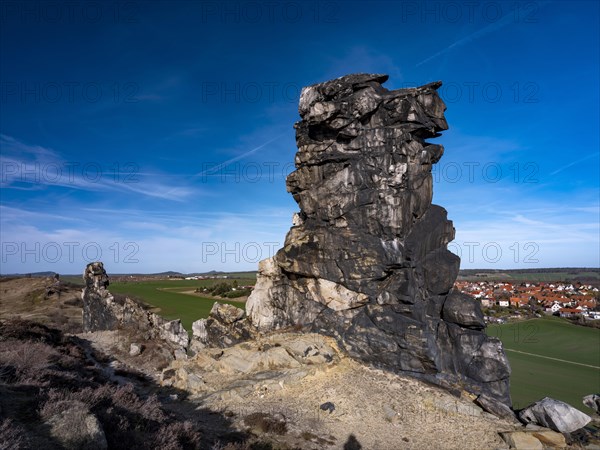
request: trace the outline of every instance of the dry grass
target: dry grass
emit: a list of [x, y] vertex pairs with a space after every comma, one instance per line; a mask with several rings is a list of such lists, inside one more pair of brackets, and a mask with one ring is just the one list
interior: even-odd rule
[[166, 411], [156, 395], [142, 396], [132, 383], [118, 385], [106, 378], [105, 374], [91, 362], [86, 351], [77, 338], [64, 336], [58, 331], [39, 324], [23, 321], [1, 321], [0, 329], [0, 449], [34, 448], [41, 445], [45, 448], [56, 448], [50, 437], [44, 434], [44, 424], [51, 418], [68, 410], [75, 404], [81, 405], [97, 417], [104, 431], [110, 449], [146, 449], [150, 441], [157, 448], [172, 450], [200, 448], [201, 434], [196, 425], [189, 421], [181, 421]]
[[244, 423], [249, 427], [263, 433], [272, 433], [280, 435], [283, 435], [287, 433], [287, 426], [285, 419], [273, 416], [269, 414], [257, 412], [244, 417]]
[[0, 422], [0, 450], [17, 450], [30, 448], [26, 437], [26, 433], [24, 428], [16, 424], [10, 419], [2, 419]]

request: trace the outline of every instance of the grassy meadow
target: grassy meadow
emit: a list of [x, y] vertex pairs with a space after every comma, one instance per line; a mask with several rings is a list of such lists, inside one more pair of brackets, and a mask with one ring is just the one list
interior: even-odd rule
[[[181, 319], [183, 326], [190, 332], [194, 321], [208, 316], [214, 302], [227, 303], [240, 307], [241, 303], [227, 299], [208, 298], [184, 293], [186, 291], [192, 291], [199, 287], [206, 287], [216, 283], [223, 282], [233, 283], [232, 279], [211, 279], [207, 280], [165, 280], [130, 282], [111, 282], [109, 290], [114, 293], [126, 294], [139, 299], [152, 306], [160, 309], [157, 313], [168, 319]], [[257, 279], [237, 279], [238, 285], [253, 285]]]
[[592, 412], [582, 404], [582, 396], [600, 392], [600, 330], [573, 325], [562, 319], [554, 317], [543, 318], [498, 325], [490, 325], [487, 329], [488, 335], [501, 338], [512, 368], [511, 385], [512, 400], [516, 409], [522, 408], [535, 401], [547, 396], [562, 400], [587, 413]]

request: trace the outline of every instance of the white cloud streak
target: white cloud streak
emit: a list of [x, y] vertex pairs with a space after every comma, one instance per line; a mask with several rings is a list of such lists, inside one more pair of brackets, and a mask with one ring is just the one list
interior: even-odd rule
[[416, 67], [418, 67], [460, 47], [464, 46], [474, 41], [508, 26], [515, 21], [514, 15], [510, 12], [497, 21], [490, 24], [481, 29], [470, 34], [454, 42], [443, 49], [430, 56], [416, 64]]
[[29, 190], [40, 190], [54, 187], [74, 189], [91, 192], [109, 192], [127, 194], [131, 194], [180, 202], [184, 201], [196, 193], [192, 188], [184, 185], [177, 186], [157, 181], [151, 181], [138, 172], [136, 167], [130, 172], [110, 170], [103, 166], [101, 161], [85, 164], [65, 160], [55, 151], [41, 146], [26, 144], [10, 136], [0, 135], [0, 146], [2, 150], [0, 157], [0, 185], [4, 189]]

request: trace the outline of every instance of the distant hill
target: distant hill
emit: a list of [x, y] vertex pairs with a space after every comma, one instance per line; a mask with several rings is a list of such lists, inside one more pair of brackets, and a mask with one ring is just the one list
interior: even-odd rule
[[[459, 278], [476, 278], [502, 280], [503, 279], [509, 280], [552, 281], [568, 280], [591, 281], [596, 280], [600, 281], [600, 268], [570, 268], [542, 268], [520, 269], [461, 269], [459, 273]], [[215, 276], [226, 275], [230, 277], [241, 278], [255, 278], [257, 271], [237, 271], [233, 272], [219, 271], [211, 270], [213, 271], [203, 272], [184, 273], [176, 271], [167, 271], [156, 273], [110, 273], [111, 276], [178, 277], [199, 276]], [[0, 274], [1, 277], [52, 277], [57, 272], [49, 271], [15, 274]], [[72, 277], [81, 278], [81, 274], [60, 274], [61, 278], [66, 277]]]
[[548, 282], [557, 281], [579, 281], [583, 282], [596, 283], [600, 282], [600, 268], [533, 268], [531, 269], [464, 269], [460, 270], [458, 278], [465, 280], [482, 279], [502, 281], [544, 281]]
[[462, 275], [473, 275], [477, 273], [547, 273], [572, 273], [591, 272], [595, 272], [600, 274], [600, 268], [587, 268], [542, 268], [520, 269], [461, 269], [459, 273]]
[[180, 272], [172, 271], [167, 271], [163, 272], [150, 274], [153, 276], [172, 276], [170, 277], [177, 276], [183, 276], [185, 275]]
[[234, 276], [242, 278], [246, 277], [251, 278], [255, 278], [257, 271], [238, 271], [234, 272], [214, 271], [200, 273], [191, 273], [186, 276], [214, 276], [223, 275]]
[[54, 276], [57, 272], [49, 271], [45, 271], [43, 272], [38, 272], [22, 274], [17, 273], [9, 274], [0, 274], [1, 277], [50, 277]]

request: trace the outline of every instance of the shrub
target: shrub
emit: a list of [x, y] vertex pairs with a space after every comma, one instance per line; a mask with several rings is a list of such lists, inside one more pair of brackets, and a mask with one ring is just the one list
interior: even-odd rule
[[[162, 405], [156, 395], [141, 396], [133, 383], [118, 385], [109, 380], [103, 372], [96, 367], [89, 367], [88, 352], [79, 339], [72, 337], [64, 338], [60, 332], [35, 323], [20, 321], [0, 321], [0, 393], [3, 403], [11, 404], [11, 421], [0, 420], [0, 450], [38, 447], [47, 440], [47, 436], [38, 432], [43, 422], [49, 423], [74, 410], [75, 406], [94, 415], [102, 427], [109, 448], [130, 450], [145, 448], [178, 449], [199, 448], [201, 444], [201, 434], [192, 422], [178, 422], [178, 418], [162, 409]], [[104, 364], [102, 355], [94, 353], [94, 360]]]
[[20, 426], [16, 424], [10, 419], [5, 419], [0, 421], [0, 450], [17, 450], [30, 448], [26, 436], [26, 431]]
[[269, 414], [257, 412], [244, 417], [244, 423], [248, 426], [264, 433], [273, 433], [281, 435], [285, 434], [287, 431], [287, 424], [283, 418], [276, 418]]
[[163, 425], [157, 433], [156, 447], [165, 450], [194, 449], [199, 447], [201, 435], [194, 427], [190, 421], [186, 421], [184, 422], [176, 422]]
[[48, 345], [39, 342], [23, 341], [9, 342], [5, 341], [0, 343], [0, 367], [11, 367], [14, 372], [16, 379], [22, 381], [39, 382], [43, 375], [45, 368], [49, 366], [51, 362], [55, 361], [59, 355], [57, 351]]
[[249, 295], [252, 291], [249, 289], [244, 289], [240, 290], [232, 291], [226, 293], [222, 295], [228, 298], [238, 298], [240, 297]]

